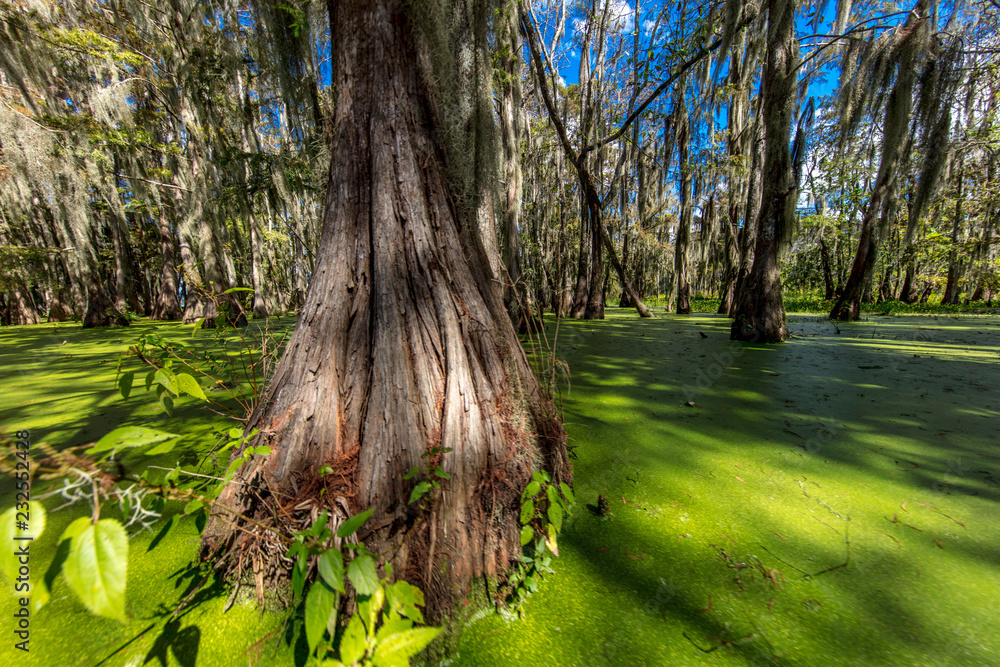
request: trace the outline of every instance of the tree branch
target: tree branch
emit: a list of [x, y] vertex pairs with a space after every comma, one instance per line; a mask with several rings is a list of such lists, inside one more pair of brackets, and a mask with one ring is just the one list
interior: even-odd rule
[[[625, 120], [615, 132], [587, 146], [581, 150], [581, 158], [585, 156], [590, 152], [618, 139], [628, 130], [631, 125], [652, 102], [671, 86], [674, 82], [706, 56], [712, 53], [721, 46], [723, 39], [719, 37], [707, 46], [700, 47], [697, 53], [674, 69], [673, 73], [655, 89], [646, 98]], [[742, 21], [738, 29], [744, 28], [756, 19], [757, 14], [751, 14]]]

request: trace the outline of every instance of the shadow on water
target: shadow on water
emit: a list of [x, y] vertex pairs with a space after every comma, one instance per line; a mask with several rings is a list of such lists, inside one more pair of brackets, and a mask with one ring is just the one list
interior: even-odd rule
[[[561, 321], [557, 354], [572, 369], [570, 385], [562, 384], [567, 429], [576, 453], [575, 486], [580, 504], [595, 503], [598, 493], [615, 500], [612, 519], [603, 522], [581, 507], [564, 530], [557, 572], [527, 604], [525, 620], [506, 625], [492, 618], [470, 627], [459, 652], [465, 664], [510, 664], [494, 655], [499, 645], [522, 660], [551, 664], [833, 664], [1000, 664], [1000, 643], [990, 628], [1000, 614], [1000, 536], [991, 522], [1000, 499], [1000, 449], [994, 436], [1000, 383], [1000, 330], [995, 319], [888, 318], [837, 327], [822, 317], [790, 317], [794, 337], [782, 346], [730, 343], [728, 318], [702, 315], [641, 320], [612, 310], [605, 322]], [[600, 623], [575, 620], [594, 616]]]

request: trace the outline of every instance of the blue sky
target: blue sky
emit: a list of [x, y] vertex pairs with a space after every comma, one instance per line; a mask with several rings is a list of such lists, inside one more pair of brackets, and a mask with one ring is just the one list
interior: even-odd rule
[[[617, 22], [619, 31], [632, 33], [634, 29], [634, 3], [623, 0], [612, 0], [611, 11], [612, 23]], [[566, 82], [572, 84], [578, 83], [580, 54], [578, 48], [570, 48], [565, 51], [559, 67], [559, 73]], [[662, 0], [642, 3], [640, 9], [640, 28], [643, 32], [643, 40], [646, 40], [653, 26], [654, 13], [662, 6]], [[810, 84], [809, 95], [815, 97], [829, 95], [836, 87], [836, 75], [827, 74], [816, 79]], [[565, 45], [572, 44], [577, 37], [576, 31], [580, 29], [582, 23], [579, 17], [574, 17], [572, 10], [567, 21], [566, 34], [561, 41]], [[835, 2], [829, 2], [823, 15], [823, 24], [820, 31], [827, 30], [835, 17]], [[804, 17], [798, 19], [798, 32], [804, 36], [814, 32]], [[632, 37], [628, 36], [626, 43], [627, 48], [631, 49]], [[540, 9], [549, 3], [544, 0], [538, 3]], [[545, 37], [552, 39], [551, 29]], [[803, 50], [803, 57], [811, 51]], [[538, 14], [540, 21], [542, 16]]]

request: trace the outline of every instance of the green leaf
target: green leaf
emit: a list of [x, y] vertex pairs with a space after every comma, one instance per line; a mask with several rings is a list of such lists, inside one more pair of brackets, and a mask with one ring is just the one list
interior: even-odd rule
[[177, 379], [175, 375], [165, 368], [161, 368], [156, 371], [154, 375], [153, 382], [158, 384], [164, 387], [175, 395], [179, 395]]
[[547, 515], [550, 522], [555, 529], [556, 533], [560, 532], [561, 530], [563, 519], [563, 511], [561, 505], [557, 504], [551, 504], [547, 511]]
[[546, 547], [556, 556], [559, 556], [556, 533], [553, 525], [549, 524], [545, 543]]
[[524, 490], [522, 494], [521, 499], [523, 501], [527, 499], [532, 498], [539, 492], [541, 488], [540, 484], [536, 481], [531, 481]]
[[372, 595], [379, 587], [379, 583], [375, 563], [372, 558], [366, 555], [362, 555], [352, 559], [347, 568], [347, 575], [359, 595]]
[[[292, 579], [293, 593], [296, 598], [301, 597], [305, 583], [305, 575], [302, 567], [294, 566], [292, 572]], [[300, 554], [300, 561], [301, 559], [301, 552]]]
[[550, 505], [561, 504], [561, 500], [556, 489], [554, 485], [550, 485], [546, 487], [547, 497], [549, 501]]
[[450, 475], [444, 471], [441, 466], [437, 466], [434, 472], [435, 476], [442, 479], [450, 479]]
[[337, 602], [337, 593], [322, 580], [314, 583], [308, 592], [305, 603], [305, 631], [310, 654], [314, 652], [323, 635], [327, 628], [328, 622]]
[[63, 566], [63, 574], [70, 587], [89, 610], [98, 615], [125, 622], [124, 596], [127, 576], [128, 539], [122, 524], [114, 519], [103, 519], [92, 525], [90, 517], [83, 517], [71, 523], [63, 534], [63, 539], [71, 539], [69, 554]]
[[564, 482], [560, 482], [559, 487], [563, 495], [569, 503], [571, 505], [575, 504], [575, 498], [573, 493], [569, 486]]
[[135, 373], [134, 371], [129, 371], [121, 375], [119, 379], [118, 386], [123, 399], [128, 400], [133, 384]]
[[185, 373], [180, 373], [176, 376], [177, 384], [179, 390], [193, 397], [206, 401], [207, 397], [203, 390], [195, 378], [189, 374]]
[[429, 482], [423, 481], [418, 483], [411, 493], [408, 504], [412, 504], [421, 498], [433, 487]]
[[404, 475], [403, 479], [408, 480], [417, 475], [420, 470], [419, 466], [414, 466], [409, 472]]
[[191, 337], [193, 337], [197, 331], [201, 328], [204, 323], [205, 319], [206, 318], [202, 317], [195, 321], [192, 328]]
[[202, 534], [207, 524], [208, 512], [203, 510], [195, 515], [194, 521], [196, 529], [199, 535]]
[[380, 643], [387, 636], [408, 630], [413, 627], [414, 621], [401, 618], [384, 622], [376, 634], [376, 643]]
[[313, 536], [319, 536], [323, 531], [329, 519], [329, 514], [325, 508], [318, 516], [316, 521], [310, 529], [309, 533]]
[[165, 390], [160, 397], [160, 400], [167, 415], [171, 417], [173, 416], [173, 398]]
[[361, 617], [365, 625], [369, 637], [373, 637], [375, 633], [375, 627], [377, 623], [379, 615], [384, 605], [385, 601], [384, 589], [379, 585], [371, 596], [358, 596], [358, 613]]
[[318, 570], [323, 580], [333, 588], [342, 593], [345, 593], [344, 578], [344, 569], [343, 558], [340, 552], [336, 550], [329, 550], [319, 556], [318, 563]]
[[230, 438], [234, 440], [238, 440], [242, 438], [243, 431], [239, 428], [234, 427], [234, 428], [229, 429], [228, 434]]
[[239, 292], [254, 292], [255, 290], [251, 288], [245, 287], [235, 287], [224, 291], [223, 294], [229, 294]]
[[94, 453], [103, 451], [141, 447], [150, 445], [181, 437], [179, 435], [139, 426], [127, 426], [118, 428], [105, 435], [91, 448], [90, 452]]
[[146, 376], [145, 381], [145, 385], [147, 393], [153, 384], [153, 380], [156, 374], [156, 371], [149, 371]]
[[419, 653], [439, 635], [442, 629], [434, 627], [422, 627], [404, 631], [387, 636], [378, 645], [372, 660], [376, 667], [395, 667], [399, 665], [407, 665], [409, 658]]
[[520, 523], [523, 525], [528, 523], [535, 517], [535, 509], [534, 502], [529, 499], [522, 504], [520, 515]]
[[346, 538], [353, 534], [364, 524], [374, 511], [374, 507], [349, 518], [338, 527], [337, 536], [341, 538]]
[[19, 575], [20, 563], [16, 552], [23, 546], [30, 549], [31, 540], [15, 539], [27, 537], [37, 539], [43, 532], [47, 523], [47, 515], [42, 503], [29, 500], [27, 514], [28, 531], [17, 528], [18, 521], [24, 521], [24, 511], [18, 512], [16, 507], [12, 507], [0, 516], [0, 573], [11, 585], [9, 590], [19, 597], [23, 596], [32, 598], [32, 611], [39, 611], [48, 601], [50, 596], [44, 581], [28, 580], [28, 591], [16, 591], [14, 582]]
[[543, 471], [536, 471], [532, 473], [532, 478], [540, 483], [548, 483], [551, 481], [551, 477], [547, 471], [541, 470]]
[[531, 526], [527, 526], [527, 525], [522, 527], [520, 535], [520, 543], [522, 547], [530, 543], [534, 536], [534, 530]]
[[423, 615], [417, 607], [424, 605], [423, 591], [403, 580], [400, 580], [386, 587], [386, 596], [390, 611], [399, 614], [419, 623], [424, 623]]
[[155, 456], [169, 452], [174, 448], [178, 441], [176, 440], [169, 440], [160, 444], [145, 452], [144, 451], [144, 456]]
[[367, 643], [364, 629], [359, 615], [352, 616], [350, 621], [342, 636], [339, 649], [341, 661], [346, 664], [350, 665], [360, 661], [367, 649]]
[[197, 499], [194, 499], [187, 503], [183, 511], [184, 515], [190, 515], [200, 510], [205, 507], [205, 503], [201, 500]]

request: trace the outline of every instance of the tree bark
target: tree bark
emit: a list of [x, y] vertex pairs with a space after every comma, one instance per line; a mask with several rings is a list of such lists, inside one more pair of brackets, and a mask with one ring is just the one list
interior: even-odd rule
[[[903, 55], [898, 62], [896, 80], [886, 102], [883, 139], [879, 167], [872, 192], [865, 209], [857, 253], [846, 285], [830, 315], [830, 319], [857, 320], [860, 315], [860, 305], [870, 294], [872, 277], [878, 257], [879, 247], [893, 213], [898, 185], [898, 172], [910, 127], [910, 122], [917, 71], [915, 66], [916, 50], [905, 45], [897, 47]], [[923, 29], [926, 19], [915, 12], [907, 18], [905, 28], [909, 30], [907, 40], [917, 39], [916, 33]]]
[[526, 286], [521, 277], [521, 264], [519, 236], [522, 189], [521, 149], [522, 131], [522, 66], [521, 55], [523, 47], [519, 31], [518, 11], [516, 5], [509, 3], [501, 9], [501, 19], [498, 24], [497, 43], [502, 43], [500, 65], [502, 76], [499, 93], [499, 112], [502, 155], [501, 162], [505, 183], [500, 221], [501, 257], [505, 271], [504, 302], [510, 317], [521, 333], [527, 332], [530, 328], [531, 317]]
[[[478, 210], [495, 185], [494, 144], [486, 34], [489, 3], [472, 1], [330, 0], [332, 81], [335, 94], [332, 153], [324, 222], [317, 263], [299, 322], [271, 382], [248, 424], [261, 432], [256, 443], [271, 445], [273, 454], [248, 461], [219, 498], [220, 503], [272, 524], [272, 508], [308, 508], [295, 515], [296, 521], [342, 496], [353, 511], [376, 509], [361, 535], [368, 547], [393, 564], [395, 572], [422, 582], [431, 618], [438, 617], [476, 574], [499, 575], [520, 552], [519, 496], [534, 470], [548, 470], [556, 480], [570, 480], [563, 429], [530, 368], [508, 317], [479, 231]], [[423, 455], [435, 447], [447, 448], [439, 463], [451, 477], [423, 514], [406, 506], [417, 479], [403, 480], [408, 469], [426, 464]], [[213, 517], [204, 534], [205, 549], [216, 549], [244, 538], [221, 517]], [[333, 466], [333, 476], [318, 476], [321, 465]], [[333, 489], [327, 479], [341, 479]]]
[[174, 249], [174, 241], [169, 218], [161, 214], [159, 228], [162, 268], [159, 293], [151, 317], [157, 320], [175, 320], [180, 319], [182, 312], [178, 297], [178, 283]]
[[99, 278], [98, 272], [94, 270], [89, 279], [87, 308], [82, 322], [83, 328], [101, 327], [117, 325], [122, 326], [129, 326], [129, 321], [115, 306], [114, 302], [110, 299]]
[[960, 287], [959, 279], [961, 278], [963, 261], [959, 256], [958, 249], [959, 238], [963, 220], [964, 179], [964, 157], [959, 159], [959, 164], [956, 175], [956, 199], [951, 236], [951, 247], [949, 251], [949, 263], [945, 290], [941, 303], [953, 305], [959, 303]]
[[680, 176], [679, 195], [681, 209], [675, 244], [675, 253], [674, 257], [677, 292], [676, 314], [687, 314], [691, 313], [689, 271], [689, 241], [693, 215], [692, 186], [692, 167], [689, 162], [689, 136], [690, 130], [685, 97], [686, 84], [683, 78], [678, 86], [677, 107], [675, 112], [677, 115], [676, 130]]
[[792, 158], [789, 145], [797, 85], [798, 47], [795, 37], [795, 0], [768, 0], [767, 54], [762, 84], [762, 114], [765, 140], [762, 179], [762, 198], [752, 269], [740, 285], [731, 331], [731, 339], [771, 343], [784, 341], [788, 335], [782, 297], [779, 258], [781, 248], [792, 225], [798, 189], [792, 172]]

